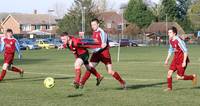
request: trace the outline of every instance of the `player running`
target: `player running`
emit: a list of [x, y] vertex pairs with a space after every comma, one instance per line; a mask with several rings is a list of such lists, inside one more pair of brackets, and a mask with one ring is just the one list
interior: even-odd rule
[[185, 75], [185, 71], [187, 66], [189, 62], [188, 53], [188, 51], [184, 42], [177, 34], [177, 29], [176, 27], [172, 27], [168, 29], [169, 41], [170, 45], [168, 53], [168, 55], [165, 61], [165, 65], [167, 65], [169, 59], [173, 52], [174, 54], [174, 56], [170, 66], [169, 69], [167, 76], [168, 88], [164, 90], [167, 91], [171, 91], [172, 89], [172, 75], [176, 70], [177, 72], [177, 77], [176, 75], [177, 80], [192, 80], [193, 84], [193, 86], [197, 84], [197, 78], [196, 74], [190, 75]]
[[91, 22], [91, 26], [93, 30], [93, 34], [92, 36], [93, 40], [101, 45], [101, 46], [102, 47], [98, 48], [92, 50], [94, 51], [90, 60], [90, 63], [91, 67], [95, 68], [98, 64], [100, 61], [104, 63], [106, 67], [107, 72], [111, 75], [117, 80], [118, 80], [120, 84], [123, 89], [126, 89], [126, 84], [124, 80], [122, 79], [118, 73], [118, 72], [113, 71], [112, 67], [112, 63], [110, 54], [109, 50], [108, 37], [106, 33], [99, 27], [99, 20], [97, 19], [93, 19]]
[[[65, 32], [60, 36], [62, 37], [60, 37], [63, 43], [65, 48], [67, 47], [70, 51], [72, 51], [76, 59], [74, 64], [75, 66], [75, 74], [74, 83], [73, 81], [74, 86], [76, 89], [80, 87], [80, 88], [84, 88], [83, 87], [88, 78], [90, 77], [91, 73], [95, 75], [97, 79], [97, 82], [96, 84], [98, 87], [103, 78], [103, 76], [102, 76], [97, 72], [95, 68], [91, 68], [89, 65], [88, 58], [89, 60], [89, 53], [87, 49], [83, 47], [81, 47], [77, 44], [80, 43], [81, 43], [81, 39], [73, 37], [74, 36], [68, 36], [68, 34], [69, 33]], [[80, 81], [81, 75], [81, 67], [84, 63], [84, 67], [85, 66], [87, 70], [81, 80]]]
[[23, 77], [23, 73], [24, 73], [23, 69], [21, 69], [13, 65], [13, 63], [15, 52], [16, 50], [18, 53], [18, 58], [21, 59], [21, 56], [19, 44], [17, 40], [13, 37], [13, 31], [11, 29], [7, 29], [6, 33], [4, 38], [2, 38], [1, 43], [0, 53], [1, 52], [5, 51], [4, 52], [4, 63], [2, 69], [2, 71], [0, 77], [0, 81], [2, 81], [6, 74], [7, 69], [8, 70], [12, 70], [11, 71], [19, 73], [21, 77]]

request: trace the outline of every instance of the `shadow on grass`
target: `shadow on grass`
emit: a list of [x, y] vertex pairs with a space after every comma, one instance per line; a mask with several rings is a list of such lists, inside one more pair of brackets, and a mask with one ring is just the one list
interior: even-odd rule
[[[159, 85], [164, 85], [168, 83], [166, 82], [159, 82], [159, 83], [145, 84], [131, 85], [127, 85], [127, 90], [136, 89], [140, 89], [150, 87], [158, 86]], [[115, 88], [118, 90], [122, 90], [122, 88]], [[175, 83], [174, 81], [173, 83]]]
[[200, 86], [195, 86], [197, 87], [190, 88], [193, 89], [200, 89]]
[[[7, 81], [5, 82], [10, 81], [18, 81], [22, 82], [33, 81], [42, 81], [48, 76], [38, 76], [36, 77], [21, 78], [16, 78], [6, 79], [2, 82]], [[73, 77], [54, 77], [55, 80], [59, 80], [68, 79], [73, 79]]]
[[82, 94], [71, 94], [66, 97], [74, 98], [72, 97], [79, 97], [84, 95]]

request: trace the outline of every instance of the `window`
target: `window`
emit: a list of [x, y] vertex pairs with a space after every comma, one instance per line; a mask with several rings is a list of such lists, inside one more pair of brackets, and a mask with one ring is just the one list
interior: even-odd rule
[[31, 25], [21, 25], [20, 29], [23, 31], [31, 31]]
[[122, 30], [122, 25], [117, 25], [117, 29], [120, 30]]
[[35, 30], [40, 30], [40, 27], [42, 26], [38, 25], [35, 25]]

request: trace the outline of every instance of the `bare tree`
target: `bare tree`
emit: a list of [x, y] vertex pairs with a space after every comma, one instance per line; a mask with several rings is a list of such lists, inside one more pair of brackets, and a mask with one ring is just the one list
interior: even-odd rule
[[66, 8], [65, 4], [64, 4], [60, 2], [56, 2], [53, 6], [54, 12], [55, 10], [55, 16], [56, 14], [57, 18], [61, 19], [67, 12], [67, 8]]

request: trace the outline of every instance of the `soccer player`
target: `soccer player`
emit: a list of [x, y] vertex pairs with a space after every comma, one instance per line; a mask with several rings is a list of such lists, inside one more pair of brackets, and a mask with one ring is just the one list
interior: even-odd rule
[[13, 63], [15, 52], [16, 50], [18, 53], [18, 58], [21, 59], [21, 55], [18, 41], [13, 37], [13, 31], [11, 29], [7, 29], [4, 39], [3, 37], [1, 41], [1, 46], [0, 51], [3, 52], [4, 50], [4, 63], [2, 69], [2, 71], [0, 77], [0, 81], [2, 81], [6, 74], [7, 69], [8, 70], [12, 70], [11, 71], [19, 73], [21, 77], [23, 77], [23, 73], [24, 73], [23, 69], [21, 69], [13, 65]]
[[[84, 85], [87, 80], [90, 76], [91, 73], [95, 75], [97, 79], [97, 81], [96, 85], [99, 86], [99, 85], [103, 78], [104, 77], [100, 75], [96, 70], [96, 69], [89, 66], [89, 62], [88, 61], [89, 57], [89, 53], [87, 49], [82, 47], [80, 47], [79, 48], [78, 43], [81, 43], [81, 39], [73, 37], [74, 36], [68, 36], [68, 34], [69, 33], [65, 32], [60, 36], [62, 37], [60, 37], [63, 43], [65, 48], [67, 47], [70, 51], [72, 51], [76, 59], [74, 64], [75, 66], [75, 74], [74, 83], [73, 81], [74, 86], [76, 89], [80, 87], [81, 88], [83, 88]], [[80, 81], [81, 75], [81, 67], [84, 63], [84, 67], [85, 66], [87, 70], [81, 80]]]
[[126, 89], [126, 84], [125, 82], [116, 71], [113, 71], [112, 67], [112, 63], [110, 54], [109, 50], [108, 37], [106, 33], [105, 34], [104, 30], [99, 27], [99, 20], [97, 19], [93, 19], [91, 22], [91, 26], [93, 31], [93, 35], [92, 36], [93, 40], [101, 45], [101, 46], [102, 47], [93, 49], [93, 53], [91, 57], [90, 62], [91, 67], [95, 68], [98, 64], [99, 62], [103, 62], [105, 64], [107, 72], [111, 75], [117, 80], [118, 80], [120, 84], [123, 89]]
[[165, 61], [165, 65], [167, 65], [169, 59], [173, 52], [174, 54], [174, 56], [170, 66], [169, 69], [167, 76], [168, 88], [164, 90], [167, 91], [171, 91], [172, 89], [172, 74], [177, 71], [177, 77], [176, 75], [177, 80], [192, 80], [193, 84], [193, 86], [197, 84], [197, 78], [196, 74], [190, 75], [185, 75], [185, 71], [187, 66], [189, 62], [188, 53], [188, 51], [184, 42], [177, 34], [177, 28], [172, 26], [172, 27], [168, 29], [169, 41], [170, 46], [168, 51], [168, 55]]

